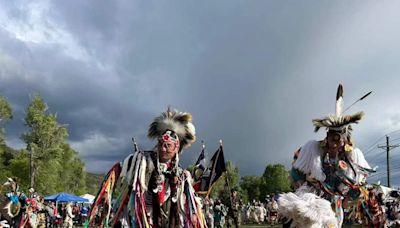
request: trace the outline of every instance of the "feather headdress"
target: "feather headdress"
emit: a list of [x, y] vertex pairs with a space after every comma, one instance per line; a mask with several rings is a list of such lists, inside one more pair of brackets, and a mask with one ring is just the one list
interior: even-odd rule
[[359, 112], [353, 115], [348, 115], [344, 116], [343, 113], [343, 87], [340, 83], [337, 91], [336, 102], [336, 110], [335, 115], [330, 115], [324, 118], [320, 119], [313, 119], [312, 121], [315, 127], [315, 132], [316, 132], [321, 128], [323, 127], [328, 129], [329, 130], [335, 131], [342, 132], [349, 136], [350, 136], [352, 129], [350, 124], [357, 124], [362, 118], [364, 114], [363, 112]]
[[181, 149], [188, 148], [191, 144], [195, 142], [196, 138], [194, 125], [192, 123], [192, 115], [187, 112], [180, 112], [176, 110], [172, 111], [168, 110], [164, 112], [159, 116], [155, 118], [148, 131], [148, 137], [151, 139], [156, 139], [160, 137], [166, 130], [170, 130], [175, 132], [178, 136], [181, 144]]

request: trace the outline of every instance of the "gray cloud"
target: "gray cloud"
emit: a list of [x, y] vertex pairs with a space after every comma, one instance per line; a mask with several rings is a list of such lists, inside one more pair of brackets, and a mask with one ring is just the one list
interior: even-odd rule
[[[343, 83], [345, 88], [345, 103], [349, 104], [370, 90], [375, 92], [348, 112], [364, 110], [367, 116], [355, 129], [354, 138], [361, 149], [367, 149], [381, 136], [399, 128], [398, 123], [400, 110], [397, 99], [400, 95], [398, 88], [400, 68], [396, 61], [400, 58], [399, 33], [398, 3], [381, 2], [345, 3], [328, 1], [316, 2], [221, 1], [200, 3], [157, 1], [132, 2], [123, 0], [100, 3], [96, 1], [42, 1], [32, 3], [17, 1], [0, 3], [0, 92], [12, 102], [16, 118], [6, 125], [9, 143], [16, 146], [24, 146], [17, 138], [25, 130], [22, 121], [29, 97], [37, 93], [42, 95], [53, 112], [57, 112], [60, 122], [69, 124], [70, 142], [80, 153], [90, 171], [102, 172], [130, 152], [130, 137], [136, 136], [143, 148], [150, 149], [152, 145], [145, 137], [147, 127], [151, 120], [169, 105], [192, 112], [197, 129], [198, 138], [206, 141], [209, 155], [217, 148], [219, 139], [223, 139], [227, 158], [240, 167], [243, 175], [262, 173], [266, 164], [280, 162], [289, 167], [293, 151], [311, 138], [322, 139], [323, 133], [314, 134], [311, 119], [333, 113], [335, 92], [338, 83]], [[183, 164], [187, 165], [195, 160], [200, 150], [198, 142], [183, 154]], [[382, 164], [380, 151], [373, 146], [367, 157]]]

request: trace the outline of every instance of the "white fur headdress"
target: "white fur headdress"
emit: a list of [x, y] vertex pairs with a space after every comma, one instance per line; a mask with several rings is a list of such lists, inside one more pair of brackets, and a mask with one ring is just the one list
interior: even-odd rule
[[164, 112], [159, 116], [155, 118], [148, 131], [148, 137], [151, 139], [156, 139], [160, 137], [167, 130], [171, 130], [175, 132], [178, 136], [181, 144], [181, 149], [188, 148], [191, 144], [195, 142], [196, 138], [194, 125], [192, 123], [192, 115], [187, 112], [180, 112], [176, 110], [172, 111], [168, 110]]
[[316, 132], [322, 127], [326, 128], [329, 130], [337, 131], [345, 133], [346, 135], [350, 136], [352, 129], [350, 124], [357, 124], [362, 118], [364, 114], [363, 112], [359, 112], [353, 115], [348, 115], [344, 116], [343, 113], [343, 87], [340, 83], [337, 91], [336, 102], [336, 111], [335, 115], [330, 115], [324, 118], [320, 119], [313, 119], [312, 121], [315, 127], [315, 132]]

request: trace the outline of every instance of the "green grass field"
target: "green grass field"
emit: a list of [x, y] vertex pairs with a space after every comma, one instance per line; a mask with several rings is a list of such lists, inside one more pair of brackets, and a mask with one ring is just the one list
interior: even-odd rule
[[[266, 224], [258, 225], [254, 224], [256, 225], [243, 225], [240, 227], [249, 228], [264, 227], [277, 228], [281, 228], [282, 226], [283, 225], [271, 226], [270, 226]], [[359, 228], [362, 226], [353, 225], [355, 226], [342, 226], [345, 228]]]
[[263, 225], [246, 225], [240, 226], [245, 228], [249, 227], [253, 228], [258, 227], [266, 227], [275, 228], [282, 227], [282, 225], [274, 226], [270, 226], [265, 224]]

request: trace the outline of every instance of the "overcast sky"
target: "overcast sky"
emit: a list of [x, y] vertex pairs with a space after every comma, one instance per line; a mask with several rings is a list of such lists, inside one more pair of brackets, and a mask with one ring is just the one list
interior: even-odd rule
[[[170, 105], [178, 110], [192, 112], [199, 141], [183, 154], [182, 159], [185, 166], [195, 161], [201, 149], [200, 140], [205, 140], [210, 156], [218, 146], [218, 140], [223, 139], [226, 158], [239, 166], [242, 175], [260, 175], [267, 164], [282, 163], [289, 167], [293, 152], [310, 139], [323, 139], [323, 133], [314, 134], [311, 120], [334, 112], [336, 87], [343, 82], [347, 106], [372, 89], [373, 94], [348, 112], [365, 111], [365, 118], [354, 130], [356, 145], [365, 151], [372, 165], [381, 165], [377, 178], [385, 177], [385, 153], [376, 147], [384, 142], [384, 135], [400, 129], [400, 32], [399, 1], [207, 1], [140, 1], [118, 0], [113, 1], [83, 0], [38, 1], [0, 0], [0, 94], [6, 97], [14, 109], [15, 119], [6, 124], [8, 144], [18, 148], [26, 147], [18, 137], [26, 130], [23, 125], [24, 111], [32, 96], [39, 93], [50, 107], [50, 111], [58, 114], [59, 121], [69, 125], [69, 141], [85, 162], [88, 172], [105, 172], [115, 162], [121, 160], [131, 152], [131, 137], [137, 137], [142, 149], [151, 149], [153, 143], [146, 138], [147, 128], [151, 121]], [[395, 172], [400, 172], [400, 148], [392, 150], [392, 166]], [[395, 144], [400, 132], [390, 134]], [[400, 183], [397, 177], [394, 182]]]

